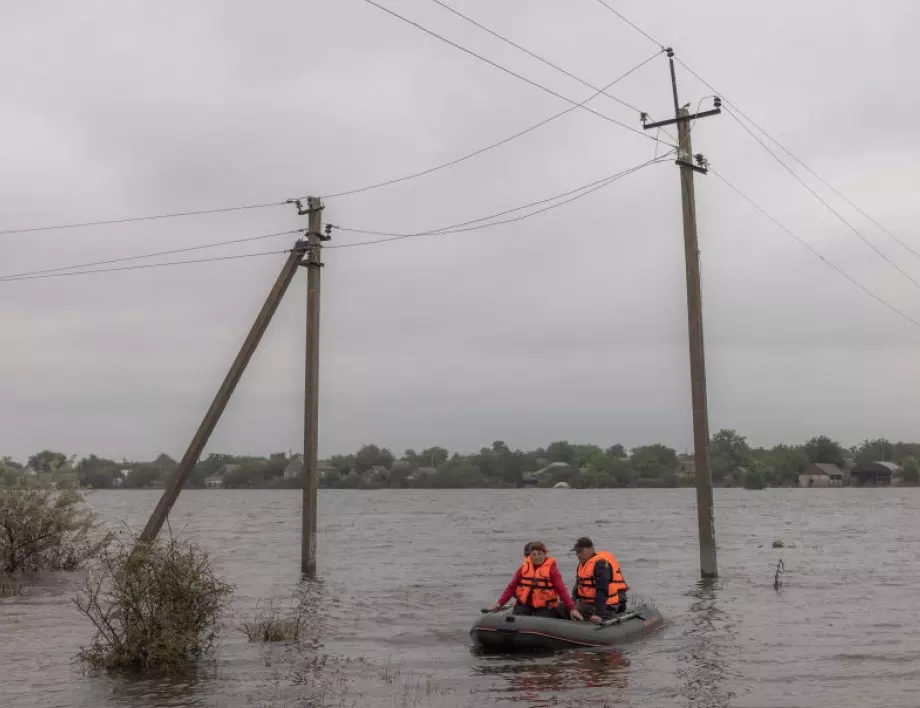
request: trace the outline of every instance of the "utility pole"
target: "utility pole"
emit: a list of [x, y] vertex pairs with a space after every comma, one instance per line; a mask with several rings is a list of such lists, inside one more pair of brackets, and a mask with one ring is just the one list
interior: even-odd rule
[[674, 119], [648, 123], [644, 113], [642, 117], [644, 129], [653, 129], [676, 123], [678, 127], [678, 154], [676, 162], [680, 171], [687, 292], [689, 353], [694, 441], [694, 449], [701, 573], [702, 578], [714, 578], [718, 576], [713, 507], [713, 490], [709, 451], [709, 432], [700, 275], [700, 266], [694, 185], [694, 172], [707, 173], [707, 163], [702, 154], [693, 156], [691, 142], [691, 121], [721, 113], [721, 98], [714, 97], [714, 109], [693, 114], [679, 104], [673, 49], [667, 48], [670, 70], [675, 115]]
[[306, 309], [305, 386], [304, 407], [304, 439], [302, 507], [302, 544], [301, 573], [311, 579], [316, 573], [316, 555], [318, 464], [319, 358], [321, 272], [323, 266], [321, 254], [322, 243], [330, 239], [331, 225], [326, 225], [326, 234], [322, 233], [322, 214], [323, 206], [319, 198], [308, 197], [306, 208], [300, 200], [295, 201], [299, 215], [308, 215], [307, 256], [303, 264], [308, 270]]
[[232, 394], [288, 288], [307, 250], [307, 242], [301, 239], [296, 242], [252, 326], [223, 382], [180, 463], [142, 532], [134, 552], [143, 544], [149, 544], [155, 539], [192, 471], [229, 401]]

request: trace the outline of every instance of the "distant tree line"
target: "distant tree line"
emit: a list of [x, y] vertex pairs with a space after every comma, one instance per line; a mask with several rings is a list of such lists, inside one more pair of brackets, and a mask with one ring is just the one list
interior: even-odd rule
[[[607, 447], [558, 441], [532, 451], [513, 449], [500, 440], [466, 456], [437, 446], [417, 451], [409, 448], [398, 459], [388, 448], [366, 443], [356, 453], [332, 456], [321, 463], [320, 487], [360, 489], [399, 488], [513, 488], [527, 486], [550, 487], [563, 482], [574, 488], [676, 487], [694, 485], [693, 458], [659, 442], [626, 450], [620, 443]], [[712, 475], [715, 486], [756, 488], [798, 485], [798, 476], [812, 463], [830, 463], [842, 467], [876, 461], [892, 461], [903, 467], [905, 484], [920, 484], [920, 443], [892, 442], [884, 439], [868, 440], [849, 448], [826, 436], [815, 437], [802, 444], [751, 448], [745, 437], [732, 429], [722, 429], [712, 436], [710, 449]], [[78, 460], [61, 452], [42, 450], [21, 463], [7, 457], [0, 458], [0, 486], [55, 483], [59, 487], [76, 486], [102, 489], [116, 487], [131, 489], [163, 487], [171, 478], [179, 463], [166, 453], [149, 462], [119, 461], [92, 455]], [[186, 486], [203, 489], [208, 479], [218, 475], [224, 488], [301, 488], [302, 475], [284, 475], [292, 464], [299, 469], [299, 458], [276, 452], [267, 457], [210, 454], [197, 464]]]

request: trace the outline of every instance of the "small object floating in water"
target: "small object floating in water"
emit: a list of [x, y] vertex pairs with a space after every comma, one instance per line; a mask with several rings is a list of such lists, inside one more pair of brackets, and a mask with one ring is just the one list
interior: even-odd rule
[[774, 548], [784, 548], [785, 546], [784, 542], [781, 540], [774, 540], [772, 546]]
[[513, 652], [546, 651], [574, 648], [614, 646], [643, 636], [658, 628], [663, 622], [663, 617], [657, 609], [649, 605], [640, 605], [610, 619], [600, 626], [587, 620], [581, 621], [512, 614], [508, 612], [485, 613], [471, 628], [469, 633], [475, 647], [489, 652]]

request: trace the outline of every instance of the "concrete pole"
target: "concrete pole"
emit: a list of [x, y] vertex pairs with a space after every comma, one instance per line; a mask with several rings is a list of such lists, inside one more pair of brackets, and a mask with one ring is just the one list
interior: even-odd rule
[[697, 231], [693, 160], [689, 114], [686, 108], [678, 108], [677, 112], [678, 122], [679, 152], [678, 157], [681, 185], [686, 272], [689, 346], [697, 502], [701, 572], [702, 578], [714, 578], [718, 576], [716, 551], [713, 504], [713, 487], [710, 466], [708, 409], [704, 346], [699, 251]]
[[308, 271], [306, 311], [305, 389], [304, 406], [304, 466], [302, 512], [302, 552], [301, 573], [308, 577], [314, 577], [317, 569], [316, 533], [317, 529], [318, 445], [319, 370], [320, 305], [322, 260], [321, 253], [322, 204], [320, 199], [308, 197], [308, 250], [306, 264]]

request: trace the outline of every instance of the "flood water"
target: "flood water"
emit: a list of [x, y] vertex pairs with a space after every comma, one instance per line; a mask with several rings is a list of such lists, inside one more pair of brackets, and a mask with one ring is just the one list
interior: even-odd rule
[[[599, 706], [747, 708], [914, 706], [920, 704], [920, 561], [920, 489], [715, 490], [720, 579], [710, 587], [700, 585], [694, 490], [320, 491], [319, 580], [304, 586], [299, 577], [300, 491], [184, 491], [172, 514], [171, 527], [208, 548], [221, 575], [236, 586], [232, 610], [216, 658], [191, 675], [166, 681], [143, 681], [84, 674], [73, 656], [92, 637], [92, 628], [71, 603], [78, 577], [42, 578], [25, 597], [0, 600], [0, 705], [4, 708], [302, 706]], [[524, 543], [535, 538], [545, 541], [571, 587], [575, 563], [570, 544], [582, 534], [617, 555], [634, 596], [653, 601], [666, 617], [666, 625], [654, 634], [614, 651], [572, 651], [544, 657], [480, 657], [470, 651], [468, 632], [480, 608], [494, 603], [519, 563]], [[286, 602], [299, 592], [310, 598], [311, 637], [295, 646], [250, 644], [235, 625], [269, 601]], [[141, 526], [160, 495], [155, 491], [93, 492], [87, 497], [105, 521]], [[781, 590], [774, 590], [774, 572], [781, 557], [786, 569]], [[772, 549], [774, 538], [787, 547]]]

